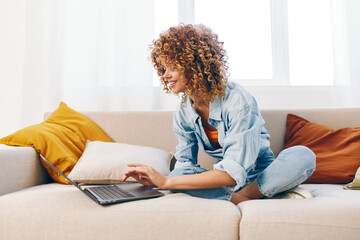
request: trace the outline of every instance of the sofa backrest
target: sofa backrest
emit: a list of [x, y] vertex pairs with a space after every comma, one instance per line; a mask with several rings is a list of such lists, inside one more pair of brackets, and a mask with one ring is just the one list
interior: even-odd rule
[[[126, 143], [160, 148], [173, 153], [178, 142], [172, 130], [172, 118], [173, 112], [169, 111], [126, 111], [122, 112], [83, 112], [100, 127], [115, 141]], [[334, 129], [345, 127], [360, 127], [360, 108], [356, 109], [308, 109], [286, 110], [262, 110], [261, 112], [265, 122], [265, 126], [269, 132], [270, 137], [271, 148], [276, 156], [283, 148], [284, 146], [284, 140], [286, 129], [286, 118], [288, 113], [294, 114], [313, 122], [319, 123], [330, 127]], [[199, 150], [199, 163], [203, 168], [211, 169], [215, 160]], [[49, 113], [45, 113], [45, 118], [49, 117]]]

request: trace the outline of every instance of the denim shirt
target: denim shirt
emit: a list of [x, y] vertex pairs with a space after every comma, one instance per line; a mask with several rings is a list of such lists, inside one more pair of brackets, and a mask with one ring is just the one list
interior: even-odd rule
[[217, 129], [218, 133], [218, 140], [220, 147], [215, 144], [210, 142], [203, 128], [200, 117], [193, 107], [191, 101], [188, 97], [184, 105], [179, 104], [173, 116], [173, 129], [178, 138], [179, 142], [176, 148], [175, 157], [181, 166], [188, 165], [197, 165], [197, 159], [199, 147], [205, 152], [217, 160], [213, 167], [218, 170], [227, 172], [237, 183], [231, 188], [234, 192], [249, 184], [249, 173], [254, 172], [257, 165], [263, 165], [262, 160], [268, 165], [269, 161], [273, 161], [274, 157], [270, 148], [269, 135], [264, 126], [264, 121], [261, 115], [254, 97], [240, 85], [233, 82], [228, 82], [224, 97], [215, 99], [209, 106], [209, 116], [208, 123]]

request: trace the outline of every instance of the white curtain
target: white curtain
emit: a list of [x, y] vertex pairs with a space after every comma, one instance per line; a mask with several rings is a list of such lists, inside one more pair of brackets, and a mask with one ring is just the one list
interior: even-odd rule
[[[148, 46], [154, 37], [154, 0], [0, 0], [0, 138], [23, 127], [41, 122], [44, 112], [55, 110], [60, 102], [64, 101], [71, 107], [79, 111], [162, 110], [173, 110], [178, 101], [176, 97], [164, 93], [160, 87], [153, 87], [153, 72], [149, 57]], [[247, 88], [252, 91], [262, 108], [301, 107], [360, 107], [360, 46], [360, 0], [331, 0], [343, 10], [334, 19], [335, 36], [334, 41], [335, 53], [340, 57], [335, 60], [339, 62], [336, 84], [339, 85], [343, 82], [352, 84], [347, 86], [336, 86], [319, 97], [317, 91], [308, 91], [303, 87], [290, 92], [279, 87]]]
[[0, 0], [0, 25], [1, 29], [0, 46], [1, 54], [0, 58], [1, 118], [0, 137], [23, 127], [41, 122], [44, 111], [55, 111], [60, 101], [64, 101], [71, 107], [79, 111], [93, 111], [142, 110], [163, 109], [163, 103], [157, 99], [164, 93], [158, 88], [153, 88], [153, 71], [149, 58], [149, 52], [148, 47], [153, 39], [154, 18], [153, 14], [154, 0]]

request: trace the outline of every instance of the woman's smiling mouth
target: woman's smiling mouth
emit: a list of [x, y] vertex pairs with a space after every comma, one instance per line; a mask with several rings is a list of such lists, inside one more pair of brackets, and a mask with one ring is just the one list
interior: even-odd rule
[[169, 84], [170, 88], [173, 88], [177, 82], [177, 80], [173, 81], [168, 81], [168, 82], [170, 85]]

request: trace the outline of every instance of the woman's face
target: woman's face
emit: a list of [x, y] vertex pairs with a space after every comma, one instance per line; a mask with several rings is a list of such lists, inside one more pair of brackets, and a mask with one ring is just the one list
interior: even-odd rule
[[175, 94], [186, 91], [186, 86], [189, 80], [183, 76], [177, 71], [175, 67], [169, 66], [164, 66], [165, 71], [163, 75], [163, 76], [171, 89], [171, 91]]

